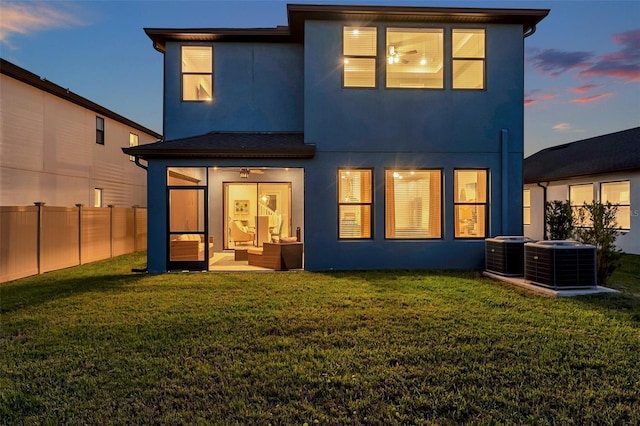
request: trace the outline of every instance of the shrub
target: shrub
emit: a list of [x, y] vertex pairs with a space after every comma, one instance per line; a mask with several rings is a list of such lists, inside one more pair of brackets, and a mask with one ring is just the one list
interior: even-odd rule
[[564, 240], [569, 239], [572, 237], [574, 229], [571, 206], [569, 201], [563, 201], [555, 200], [553, 201], [547, 201], [545, 207], [545, 212], [548, 236], [552, 240]]
[[598, 201], [594, 201], [590, 204], [585, 203], [578, 213], [578, 223], [589, 223], [590, 227], [580, 227], [575, 230], [576, 237], [581, 243], [594, 245], [597, 249], [597, 279], [599, 285], [605, 285], [608, 279], [616, 268], [622, 253], [614, 244], [619, 234], [616, 216], [618, 206], [608, 202], [604, 204]]

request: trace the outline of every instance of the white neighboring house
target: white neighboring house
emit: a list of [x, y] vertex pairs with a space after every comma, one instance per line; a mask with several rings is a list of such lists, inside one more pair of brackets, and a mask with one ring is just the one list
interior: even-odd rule
[[78, 203], [87, 206], [101, 206], [114, 205], [119, 207], [146, 206], [146, 172], [135, 164], [133, 159], [122, 154], [121, 148], [158, 141], [161, 135], [5, 60], [0, 58], [0, 206], [18, 206], [31, 205], [35, 202], [44, 202], [49, 206], [73, 206]]
[[617, 220], [622, 230], [616, 242], [617, 246], [626, 253], [640, 254], [640, 127], [626, 130], [574, 142], [545, 149], [534, 154], [524, 160], [524, 235], [536, 239], [544, 239], [544, 209], [545, 201], [560, 200], [570, 200], [573, 207], [578, 208], [586, 202], [598, 201], [619, 204]]

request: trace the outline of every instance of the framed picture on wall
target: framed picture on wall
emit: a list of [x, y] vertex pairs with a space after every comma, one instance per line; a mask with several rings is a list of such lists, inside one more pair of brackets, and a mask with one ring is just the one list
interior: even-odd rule
[[235, 214], [242, 215], [250, 214], [249, 213], [249, 200], [235, 200], [234, 205], [234, 210]]

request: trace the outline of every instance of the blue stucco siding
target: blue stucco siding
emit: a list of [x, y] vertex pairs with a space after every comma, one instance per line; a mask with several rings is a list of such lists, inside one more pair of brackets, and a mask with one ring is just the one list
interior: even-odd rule
[[[383, 55], [379, 54], [377, 79], [378, 87], [374, 89], [342, 88], [342, 30], [345, 24], [340, 22], [307, 21], [305, 36], [305, 132], [307, 140], [315, 142], [319, 151], [374, 151], [387, 150], [390, 145], [395, 151], [456, 152], [500, 152], [501, 146], [494, 136], [504, 128], [510, 129], [510, 152], [522, 152], [523, 104], [523, 39], [520, 25], [492, 25], [481, 27], [486, 29], [486, 91], [451, 90], [450, 76], [451, 60], [449, 42], [451, 26], [445, 25], [438, 27], [445, 29], [445, 88], [441, 90], [385, 89]], [[384, 52], [385, 27], [398, 27], [392, 23], [378, 24], [378, 52]]]
[[[514, 225], [509, 229], [502, 229], [501, 188], [502, 182], [501, 155], [492, 153], [397, 153], [390, 151], [382, 153], [358, 153], [320, 152], [306, 168], [305, 187], [305, 269], [312, 270], [345, 269], [482, 269], [484, 260], [484, 240], [454, 239], [454, 202], [453, 185], [455, 169], [488, 169], [489, 212], [487, 236], [521, 233], [521, 202], [514, 202], [508, 211]], [[384, 179], [385, 169], [405, 169], [441, 169], [443, 178], [442, 195], [442, 238], [429, 240], [385, 239], [385, 194]], [[337, 180], [338, 168], [373, 168], [373, 238], [368, 240], [338, 240], [338, 209]], [[512, 176], [510, 186], [514, 188], [521, 179]], [[517, 164], [517, 154], [512, 160]], [[516, 199], [522, 199], [520, 192]]]
[[165, 113], [164, 136], [166, 140], [198, 135], [213, 131], [303, 131], [303, 45], [291, 44], [247, 43], [211, 43], [214, 54], [214, 73], [213, 80], [214, 102], [181, 102], [181, 68], [180, 55], [182, 43], [171, 42], [166, 45], [165, 62], [165, 90], [164, 103]]

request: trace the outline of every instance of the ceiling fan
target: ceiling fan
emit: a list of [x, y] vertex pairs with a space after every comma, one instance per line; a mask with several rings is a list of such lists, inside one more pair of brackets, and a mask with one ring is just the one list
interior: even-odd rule
[[397, 50], [396, 45], [390, 45], [388, 54], [387, 59], [388, 64], [400, 63], [407, 64], [411, 61], [402, 57], [406, 55], [410, 55], [418, 53], [415, 49], [403, 52]]
[[264, 174], [264, 170], [260, 169], [253, 169], [245, 168], [241, 168], [240, 171], [240, 177], [243, 178], [248, 178], [250, 174]]

